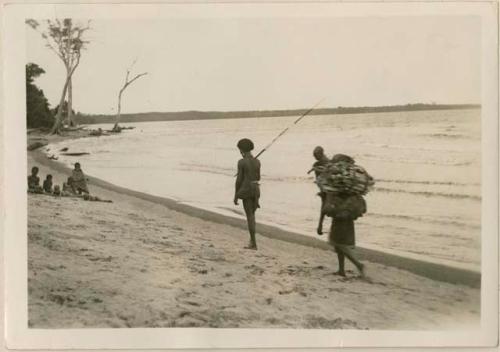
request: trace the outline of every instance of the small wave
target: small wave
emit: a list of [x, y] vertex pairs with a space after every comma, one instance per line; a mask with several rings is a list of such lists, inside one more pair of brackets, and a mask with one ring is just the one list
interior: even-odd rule
[[[184, 167], [177, 168], [177, 170], [186, 171], [192, 171], [223, 175], [230, 176], [234, 176], [237, 171], [235, 168], [228, 168], [211, 165], [200, 164], [190, 163], [181, 163]], [[314, 176], [274, 176], [262, 175], [262, 180], [267, 181], [271, 181], [293, 183], [314, 183]]]
[[234, 176], [236, 172], [235, 168], [229, 168], [212, 165], [193, 163], [180, 163], [181, 167], [177, 167], [176, 170], [185, 171], [214, 174], [229, 176]]
[[376, 182], [379, 183], [386, 183], [407, 184], [413, 184], [432, 185], [436, 185], [457, 186], [479, 186], [482, 184], [478, 183], [466, 183], [447, 181], [427, 181], [407, 180], [385, 179], [377, 179]]
[[236, 171], [225, 171], [218, 169], [210, 169], [206, 168], [206, 169], [199, 168], [179, 167], [175, 170], [200, 173], [204, 173], [220, 175], [229, 176], [234, 176]]
[[295, 183], [303, 183], [305, 182], [310, 183], [314, 183], [314, 177], [310, 176], [263, 176], [262, 178], [263, 180], [280, 182]]
[[[392, 163], [415, 164], [429, 165], [446, 166], [466, 166], [473, 165], [475, 161], [473, 160], [463, 160], [459, 161], [455, 160], [433, 160], [411, 159], [403, 157], [398, 158], [393, 156], [384, 156], [372, 154], [361, 154], [359, 159], [363, 159], [373, 161]], [[416, 154], [423, 152], [419, 150]]]
[[465, 199], [482, 200], [481, 196], [463, 194], [449, 193], [438, 192], [418, 191], [413, 191], [398, 189], [393, 189], [381, 187], [375, 187], [375, 190], [384, 192], [393, 193], [404, 193], [424, 196], [427, 197], [441, 197], [457, 199]]
[[435, 219], [431, 219], [422, 217], [405, 215], [395, 214], [385, 214], [370, 212], [369, 215], [371, 217], [385, 219], [391, 219], [411, 221], [421, 223], [427, 223], [441, 225], [450, 226], [454, 226], [462, 228], [468, 228], [478, 230], [476, 229], [481, 229], [481, 225], [477, 225], [463, 222], [455, 220]]
[[422, 134], [422, 136], [434, 137], [438, 138], [455, 139], [475, 139], [474, 137], [462, 134], [458, 134], [438, 133], [431, 133], [429, 134]]

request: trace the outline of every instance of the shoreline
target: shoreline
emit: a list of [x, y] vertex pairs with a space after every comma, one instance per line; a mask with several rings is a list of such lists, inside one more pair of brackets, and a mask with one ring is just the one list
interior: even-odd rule
[[[455, 284], [461, 284], [480, 289], [481, 283], [481, 273], [476, 269], [466, 265], [460, 265], [444, 260], [439, 260], [418, 255], [356, 245], [356, 250], [361, 260], [365, 260], [402, 269], [433, 280]], [[89, 185], [94, 185], [118, 193], [134, 197], [161, 205], [173, 210], [208, 221], [219, 224], [235, 227], [246, 231], [246, 220], [185, 204], [169, 198], [152, 195], [119, 186], [89, 175]], [[257, 223], [257, 234], [272, 239], [323, 250], [331, 250], [330, 245], [325, 241], [269, 224]], [[36, 162], [56, 171], [67, 175], [71, 174], [71, 169], [61, 162], [50, 160], [42, 150], [28, 151]], [[82, 136], [72, 136], [60, 137], [55, 141], [50, 141], [49, 135], [49, 144], [67, 139], [82, 138]]]
[[[400, 330], [467, 329], [477, 327], [481, 316], [481, 290], [467, 286], [437, 281], [386, 265], [365, 261], [369, 279], [360, 278], [351, 263], [346, 263], [347, 278], [334, 275], [338, 263], [334, 251], [258, 236], [259, 251], [242, 249], [248, 240], [248, 232], [238, 227], [203, 219], [149, 200], [91, 183], [91, 193], [114, 203], [89, 202], [78, 198], [28, 194], [28, 327], [33, 328], [146, 328], [160, 327], [334, 329], [395, 329]], [[28, 153], [28, 166], [39, 165], [41, 175], [52, 173], [55, 184], [64, 181], [67, 170], [61, 164], [57, 171], [49, 159], [40, 164]]]

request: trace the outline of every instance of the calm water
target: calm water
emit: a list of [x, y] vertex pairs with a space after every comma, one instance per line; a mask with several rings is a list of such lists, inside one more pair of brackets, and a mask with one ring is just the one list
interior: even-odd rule
[[[258, 220], [315, 236], [320, 201], [312, 176], [306, 174], [313, 162], [312, 151], [316, 145], [322, 145], [330, 156], [336, 153], [350, 154], [376, 179], [376, 187], [366, 198], [368, 205], [368, 214], [357, 221], [357, 243], [478, 265], [480, 261], [481, 188], [480, 157], [480, 110], [462, 110], [319, 116], [306, 117], [261, 156], [262, 170], [262, 206], [257, 215]], [[67, 141], [51, 148], [55, 150], [67, 146], [72, 152], [85, 151], [92, 154], [78, 158], [87, 174], [101, 178], [118, 185], [156, 195], [173, 198], [183, 202], [234, 216], [242, 216], [241, 208], [232, 204], [236, 166], [240, 155], [235, 145], [240, 138], [248, 137], [255, 141], [257, 152], [296, 117], [135, 123], [136, 129], [114, 136]], [[70, 165], [77, 161], [74, 157], [60, 156], [60, 160]]]

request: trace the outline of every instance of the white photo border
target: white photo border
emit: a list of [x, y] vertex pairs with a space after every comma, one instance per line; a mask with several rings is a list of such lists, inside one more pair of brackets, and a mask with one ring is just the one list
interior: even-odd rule
[[[498, 2], [407, 2], [289, 2], [223, 3], [87, 4], [5, 4], [3, 10], [3, 85], [4, 99], [3, 122], [3, 177], [5, 290], [5, 330], [7, 347], [13, 349], [72, 349], [227, 348], [319, 348], [346, 347], [469, 347], [496, 346], [498, 339], [498, 95]], [[25, 18], [49, 18], [60, 17], [103, 19], [151, 19], [188, 18], [327, 17], [406, 16], [479, 16], [482, 22], [481, 84], [482, 98], [482, 247], [481, 326], [477, 330], [457, 331], [380, 331], [280, 329], [139, 328], [125, 329], [28, 329], [27, 288], [27, 202], [24, 182], [27, 168], [25, 112]]]

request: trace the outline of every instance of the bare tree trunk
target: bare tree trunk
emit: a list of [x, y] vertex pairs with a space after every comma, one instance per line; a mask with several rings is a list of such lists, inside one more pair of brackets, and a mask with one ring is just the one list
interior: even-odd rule
[[66, 95], [71, 76], [67, 76], [65, 84], [61, 95], [59, 106], [55, 117], [55, 121], [53, 126], [51, 130], [51, 134], [60, 134], [60, 128], [62, 123], [63, 117], [62, 115], [64, 102]]
[[120, 129], [119, 124], [121, 116], [121, 101], [122, 95], [126, 88], [136, 80], [143, 76], [147, 74], [147, 72], [142, 73], [137, 75], [129, 81], [130, 69], [128, 69], [126, 74], [125, 83], [121, 89], [120, 90], [118, 98], [118, 104], [117, 115], [114, 126], [112, 130], [116, 132], [121, 132], [121, 127]]
[[70, 77], [68, 87], [68, 102], [67, 109], [68, 107], [67, 115], [68, 125], [72, 127], [75, 125], [73, 120], [72, 107], [72, 77]]
[[115, 131], [117, 131], [119, 128], [119, 124], [121, 117], [121, 100], [122, 94], [124, 89], [122, 89], [119, 94], [118, 101], [117, 114], [115, 122], [113, 129]]

